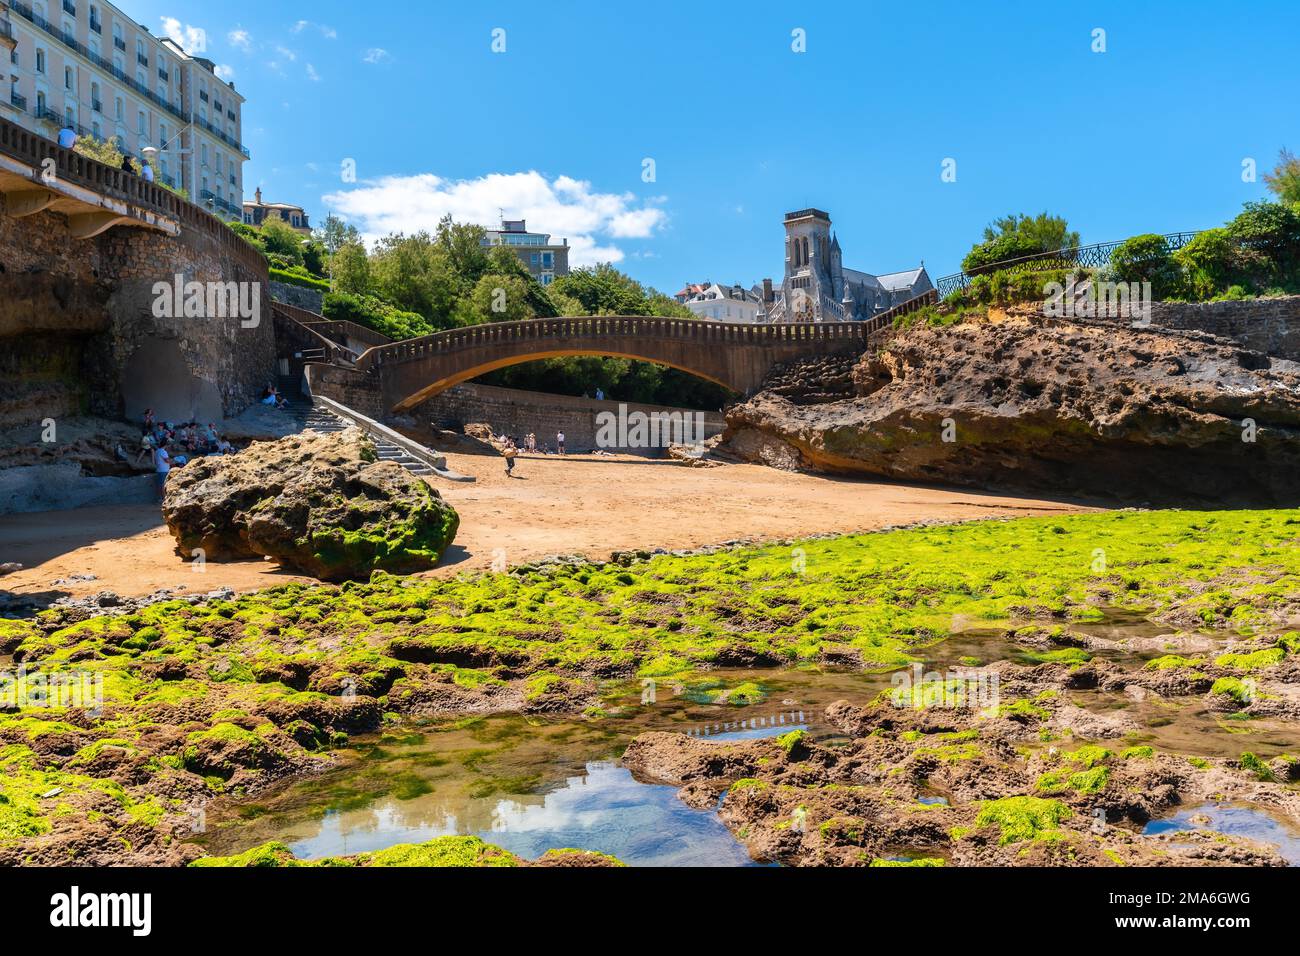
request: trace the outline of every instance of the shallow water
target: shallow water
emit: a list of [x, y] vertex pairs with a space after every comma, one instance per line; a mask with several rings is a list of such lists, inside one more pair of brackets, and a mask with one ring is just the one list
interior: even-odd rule
[[[655, 703], [642, 704], [640, 684], [624, 686], [609, 702], [613, 715], [596, 722], [503, 715], [439, 723], [360, 743], [343, 752], [347, 764], [321, 777], [300, 781], [261, 801], [208, 815], [209, 832], [199, 839], [213, 853], [236, 853], [269, 840], [281, 840], [303, 859], [355, 853], [452, 834], [474, 835], [529, 858], [553, 848], [572, 847], [609, 853], [632, 865], [740, 866], [752, 862], [713, 812], [689, 809], [676, 798], [676, 787], [641, 784], [616, 762], [632, 738], [649, 730], [672, 730], [717, 740], [756, 738], [803, 730], [822, 740], [833, 740], [837, 733], [821, 716], [829, 702], [843, 698], [865, 703], [890, 684], [888, 676], [842, 671], [782, 671], [722, 670], [706, 674], [710, 688], [657, 686]], [[703, 694], [756, 683], [765, 695], [761, 701], [743, 705], [698, 702]]]
[[1241, 805], [1207, 804], [1178, 811], [1174, 816], [1150, 821], [1143, 830], [1147, 834], [1173, 833], [1197, 830], [1209, 830], [1232, 836], [1248, 838], [1274, 846], [1290, 866], [1300, 866], [1300, 832], [1258, 808]]
[[[652, 697], [641, 681], [607, 687], [606, 716], [597, 720], [504, 715], [447, 720], [358, 741], [338, 754], [342, 765], [325, 775], [293, 783], [255, 802], [208, 812], [209, 832], [199, 839], [213, 854], [237, 853], [270, 840], [286, 842], [301, 859], [350, 854], [452, 834], [475, 835], [528, 858], [552, 848], [573, 847], [612, 854], [632, 865], [749, 865], [748, 856], [712, 811], [690, 810], [676, 798], [676, 788], [639, 783], [617, 763], [630, 740], [647, 731], [672, 731], [714, 740], [759, 738], [801, 729], [827, 744], [844, 738], [823, 719], [826, 705], [841, 698], [862, 705], [892, 686], [892, 675], [811, 668], [792, 670], [725, 669], [696, 675], [686, 682], [656, 681]], [[1092, 691], [1064, 692], [1078, 706], [1097, 711], [1123, 710], [1134, 715], [1143, 729], [1122, 739], [1123, 746], [1144, 743], [1188, 755], [1234, 757], [1249, 749], [1265, 757], [1300, 750], [1300, 735], [1295, 727], [1258, 721], [1235, 721], [1207, 711], [1199, 697], [1167, 702]], [[1030, 664], [1029, 649], [1003, 638], [1003, 630], [984, 626], [914, 652], [928, 673], [1006, 659]], [[1160, 627], [1136, 618], [1089, 625], [1095, 635], [1122, 643], [1164, 633]], [[1135, 668], [1160, 649], [1137, 652], [1118, 646], [1095, 654]], [[1249, 817], [1224, 817], [1232, 825], [1261, 827]], [[1162, 822], [1175, 827], [1181, 815]], [[943, 794], [926, 799], [947, 802]]]

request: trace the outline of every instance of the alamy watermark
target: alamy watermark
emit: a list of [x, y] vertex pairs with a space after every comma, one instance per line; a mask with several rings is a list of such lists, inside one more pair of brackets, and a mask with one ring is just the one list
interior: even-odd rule
[[171, 282], [161, 281], [152, 286], [153, 302], [152, 313], [155, 318], [188, 318], [211, 319], [238, 318], [242, 328], [257, 328], [261, 320], [261, 282], [185, 281], [184, 275], [176, 274]]
[[0, 671], [0, 709], [13, 710], [24, 708], [82, 709], [95, 713], [102, 711], [104, 697], [104, 674], [83, 670], [75, 670], [55, 672], [28, 671], [25, 665], [20, 665], [16, 671]]
[[894, 688], [890, 698], [894, 706], [902, 708], [925, 709], [968, 709], [983, 712], [993, 712], [999, 704], [999, 677], [997, 673], [979, 669], [960, 668], [942, 673], [924, 671], [922, 663], [914, 663], [910, 668], [892, 675], [891, 682]]
[[703, 412], [658, 412], [628, 411], [628, 405], [620, 403], [617, 412], [603, 411], [596, 415], [597, 428], [596, 445], [600, 449], [621, 448], [665, 448], [671, 445], [702, 445], [705, 439], [705, 421]]
[[1152, 290], [1150, 282], [1118, 282], [1090, 279], [1080, 282], [1075, 273], [1068, 273], [1064, 284], [1052, 280], [1043, 286], [1044, 299], [1043, 314], [1048, 317], [1061, 318], [1088, 318], [1133, 319], [1133, 326], [1144, 327], [1151, 325], [1152, 305]]

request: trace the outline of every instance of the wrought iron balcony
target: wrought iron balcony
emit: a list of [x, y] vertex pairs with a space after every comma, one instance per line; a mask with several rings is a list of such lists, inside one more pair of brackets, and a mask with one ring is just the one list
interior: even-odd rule
[[212, 124], [201, 118], [195, 118], [194, 123], [229, 146], [237, 150], [247, 159], [252, 158], [248, 149], [242, 145], [239, 141]]
[[0, 20], [0, 37], [4, 37], [8, 39], [14, 39], [12, 27], [8, 20]]
[[74, 0], [62, 0], [62, 8], [65, 12], [74, 17], [76, 16], [77, 10]]
[[11, 92], [10, 99], [11, 104], [20, 110], [26, 111], [27, 106], [27, 102], [26, 98], [15, 92]]
[[158, 71], [158, 75], [161, 80], [165, 82], [169, 82], [169, 73], [164, 67], [159, 67]]
[[65, 124], [65, 119], [55, 111], [51, 109], [46, 105], [37, 105], [33, 112], [37, 119], [56, 124], [61, 127]]
[[102, 22], [92, 17], [90, 21], [90, 30], [97, 34], [102, 34]]
[[97, 99], [92, 99], [91, 103], [93, 111], [97, 113], [102, 113], [102, 102]]
[[138, 64], [145, 66], [149, 66], [149, 60], [147, 54], [137, 52], [137, 60]]
[[[94, 53], [78, 42], [74, 37], [55, 27], [44, 18], [19, 0], [9, 0], [10, 9], [87, 59], [94, 65], [108, 73], [157, 106], [169, 112], [186, 123], [191, 118], [183, 110], [164, 99], [107, 60]], [[125, 41], [115, 36], [114, 45], [120, 50], [125, 50]]]

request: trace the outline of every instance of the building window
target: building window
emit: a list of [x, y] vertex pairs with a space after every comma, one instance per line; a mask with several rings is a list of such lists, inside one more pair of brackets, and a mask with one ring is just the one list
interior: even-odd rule
[[548, 270], [553, 268], [554, 262], [554, 254], [550, 252], [543, 252], [541, 259], [543, 268]]
[[73, 91], [75, 87], [75, 81], [73, 69], [69, 66], [65, 66], [65, 90], [69, 91]]
[[147, 136], [148, 129], [146, 116], [143, 111], [138, 111], [138, 135], [142, 137]]
[[38, 47], [35, 54], [35, 71], [40, 74], [44, 74], [46, 72], [45, 65], [45, 51]]
[[121, 96], [117, 96], [115, 99], [115, 117], [118, 122], [124, 121], [124, 102]]

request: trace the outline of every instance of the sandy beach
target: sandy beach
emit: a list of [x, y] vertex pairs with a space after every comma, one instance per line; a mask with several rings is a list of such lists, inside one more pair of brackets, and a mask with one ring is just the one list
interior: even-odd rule
[[[740, 538], [770, 540], [833, 532], [853, 532], [925, 520], [959, 521], [994, 516], [1027, 516], [1088, 510], [1076, 502], [787, 473], [751, 464], [694, 469], [667, 460], [594, 456], [525, 456], [518, 459], [514, 477], [506, 477], [500, 457], [449, 453], [449, 466], [478, 480], [473, 484], [432, 483], [462, 516], [459, 534], [434, 576], [487, 568], [503, 561], [512, 566], [554, 554], [580, 554], [599, 559], [614, 551], [644, 548], [688, 549]], [[227, 586], [242, 592], [302, 578], [281, 572], [272, 561], [210, 562], [201, 573], [180, 559], [156, 505], [130, 505], [0, 517], [0, 563], [19, 562], [24, 569], [0, 579], [0, 588], [20, 594], [87, 596], [107, 589], [124, 596], [145, 595], [166, 587], [201, 593]]]

